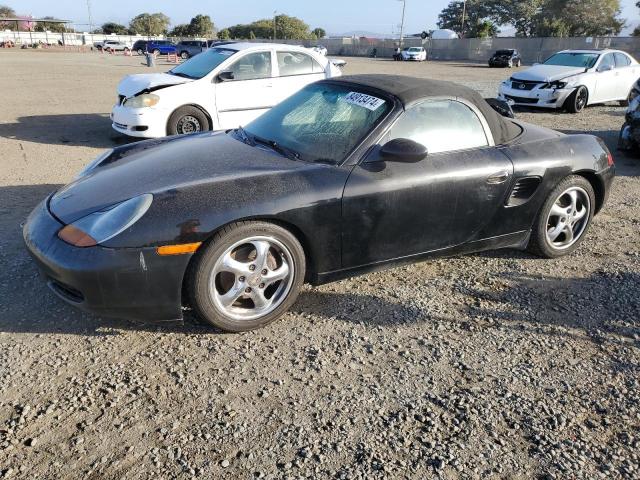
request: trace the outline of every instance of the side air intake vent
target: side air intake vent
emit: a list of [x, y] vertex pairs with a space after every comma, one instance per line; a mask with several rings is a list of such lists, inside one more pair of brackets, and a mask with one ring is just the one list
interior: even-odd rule
[[528, 201], [534, 194], [541, 182], [541, 177], [525, 177], [517, 180], [513, 188], [509, 197], [508, 204], [510, 206], [516, 206], [521, 205]]

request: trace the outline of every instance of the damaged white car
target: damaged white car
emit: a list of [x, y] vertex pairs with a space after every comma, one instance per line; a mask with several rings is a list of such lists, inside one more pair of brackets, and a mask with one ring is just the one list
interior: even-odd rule
[[558, 109], [562, 108], [573, 113], [579, 112], [588, 105], [614, 101], [627, 103], [633, 85], [640, 75], [640, 66], [636, 60], [625, 52], [608, 49], [604, 50], [567, 50], [556, 53], [544, 62], [521, 72], [517, 72], [499, 86], [499, 98], [507, 100], [516, 105]]
[[276, 44], [234, 43], [211, 48], [164, 73], [140, 74], [126, 76], [117, 87], [118, 97], [111, 114], [113, 130], [134, 137], [152, 138], [210, 130], [230, 129], [246, 124], [307, 85], [316, 81], [341, 75], [341, 70], [325, 57], [302, 47]]
[[621, 150], [632, 151], [637, 153], [640, 152], [640, 80], [635, 83], [630, 95], [628, 108], [625, 115], [625, 122], [620, 132], [618, 148]]

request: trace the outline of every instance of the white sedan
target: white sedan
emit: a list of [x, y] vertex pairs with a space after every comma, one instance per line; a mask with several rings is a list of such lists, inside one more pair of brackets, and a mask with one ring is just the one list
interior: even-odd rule
[[406, 49], [401, 52], [402, 58], [405, 61], [426, 61], [427, 57], [427, 51], [422, 47], [411, 47]]
[[341, 70], [325, 57], [302, 47], [280, 44], [234, 43], [211, 48], [164, 73], [141, 74], [126, 76], [117, 86], [118, 98], [111, 115], [113, 129], [129, 136], [152, 138], [210, 130], [230, 129], [246, 124], [307, 85], [316, 81], [341, 75]]
[[531, 106], [555, 109], [563, 108], [572, 113], [580, 112], [585, 106], [612, 101], [627, 102], [633, 85], [640, 76], [640, 66], [636, 60], [624, 51], [608, 50], [568, 50], [559, 52], [553, 55], [543, 63], [514, 74], [499, 86], [499, 97], [516, 105]]

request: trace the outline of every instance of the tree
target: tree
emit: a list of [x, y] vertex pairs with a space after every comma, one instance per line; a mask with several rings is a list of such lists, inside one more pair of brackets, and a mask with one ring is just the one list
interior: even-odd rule
[[128, 34], [128, 28], [123, 25], [117, 23], [111, 22], [107, 22], [102, 25], [101, 29], [104, 34], [113, 34], [124, 35]]
[[549, 0], [548, 13], [543, 11], [544, 19], [560, 19], [566, 27], [567, 36], [591, 36], [618, 35], [626, 23], [620, 17], [621, 8], [619, 0]]
[[[497, 35], [499, 31], [495, 22], [495, 13], [487, 7], [488, 3], [478, 0], [468, 0], [465, 6], [463, 1], [452, 1], [439, 13], [438, 27], [442, 29], [449, 29], [454, 31], [462, 37], [479, 37], [481, 32], [484, 36], [489, 33], [493, 36]], [[462, 25], [463, 10], [464, 12], [464, 29]]]
[[[0, 17], [6, 17], [11, 18], [16, 16], [16, 12], [10, 7], [4, 5], [0, 5]], [[0, 22], [0, 29], [4, 30], [8, 29], [13, 30], [15, 27], [15, 22]]]
[[311, 33], [318, 39], [322, 39], [322, 38], [326, 37], [326, 31], [322, 28], [315, 28]]
[[[312, 35], [307, 24], [298, 18], [285, 15], [279, 15], [275, 17], [276, 38], [291, 39], [309, 39]], [[231, 38], [246, 39], [250, 38], [250, 34], [252, 31], [256, 38], [272, 38], [274, 34], [274, 19], [262, 19], [249, 24], [240, 24], [232, 26], [228, 28], [229, 34]]]
[[169, 32], [169, 36], [176, 37], [187, 37], [191, 36], [190, 29], [190, 25], [186, 24], [181, 24], [174, 26], [174, 28]]
[[170, 20], [167, 16], [161, 13], [155, 13], [151, 14], [147, 13], [142, 13], [133, 18], [130, 22], [130, 30], [138, 34], [151, 35], [163, 35], [167, 33]]
[[231, 35], [229, 29], [226, 28], [221, 30], [218, 33], [218, 38], [221, 40], [229, 40], [231, 39]]
[[191, 36], [200, 37], [212, 37], [214, 33], [214, 24], [211, 19], [208, 15], [203, 15], [199, 14], [192, 18], [189, 25], [189, 31]]
[[[57, 33], [61, 33], [69, 31], [65, 26], [65, 24], [61, 23], [36, 22], [34, 29], [34, 31], [44, 32], [48, 30], [48, 31]], [[42, 20], [55, 20], [55, 18], [51, 16], [45, 16]]]

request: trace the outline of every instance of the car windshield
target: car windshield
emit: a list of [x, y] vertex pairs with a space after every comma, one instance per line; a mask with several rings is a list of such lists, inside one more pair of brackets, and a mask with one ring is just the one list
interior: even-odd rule
[[508, 56], [512, 55], [513, 51], [511, 50], [498, 50], [495, 55], [498, 56]]
[[412, 47], [407, 50], [410, 52], [420, 52], [421, 50], [421, 48], [416, 47]]
[[327, 83], [311, 84], [268, 111], [245, 127], [246, 133], [258, 143], [265, 143], [287, 151], [304, 161], [333, 164], [339, 164], [381, 120], [390, 108], [390, 102], [354, 89], [355, 88]]
[[208, 74], [226, 60], [237, 52], [237, 50], [220, 48], [212, 48], [199, 55], [195, 56], [183, 63], [170, 70], [169, 73], [175, 75], [189, 78], [198, 79], [202, 78]]
[[599, 54], [593, 53], [564, 52], [555, 54], [544, 62], [545, 65], [551, 65], [566, 66], [588, 68], [592, 68], [599, 57]]

